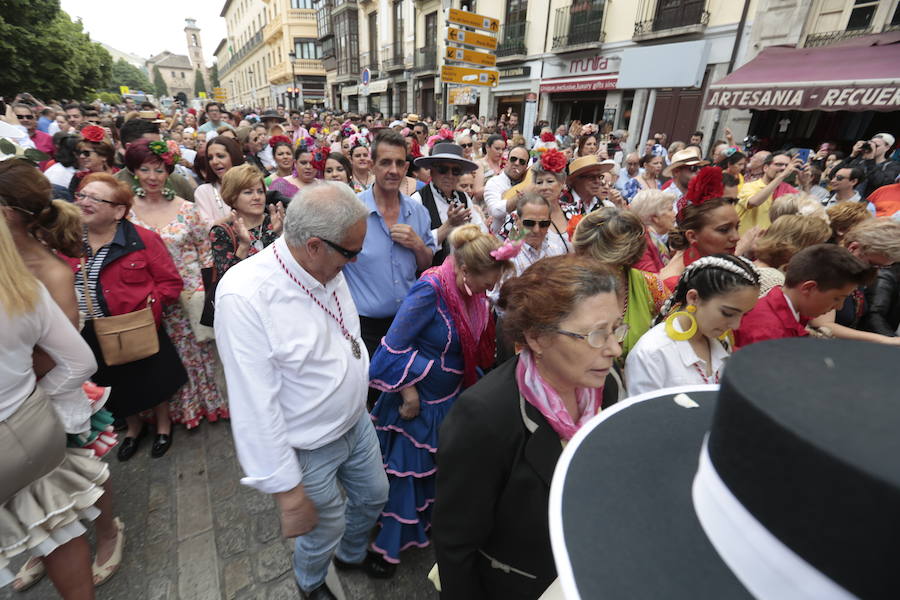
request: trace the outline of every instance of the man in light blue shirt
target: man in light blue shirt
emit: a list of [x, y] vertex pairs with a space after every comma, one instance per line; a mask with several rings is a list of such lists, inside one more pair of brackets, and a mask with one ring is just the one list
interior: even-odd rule
[[389, 128], [379, 133], [372, 147], [372, 169], [375, 175], [375, 184], [358, 196], [368, 209], [367, 231], [362, 251], [355, 262], [348, 263], [343, 270], [360, 317], [361, 335], [370, 355], [374, 354], [401, 304], [417, 278], [417, 274], [431, 266], [434, 245], [428, 211], [423, 205], [400, 193], [399, 189], [407, 171], [406, 146], [402, 135]]

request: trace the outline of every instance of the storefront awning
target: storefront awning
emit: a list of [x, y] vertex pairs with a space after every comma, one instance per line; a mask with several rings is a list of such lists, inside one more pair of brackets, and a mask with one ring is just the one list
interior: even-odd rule
[[711, 86], [707, 94], [706, 108], [736, 109], [822, 111], [900, 111], [900, 42], [879, 45], [874, 42], [885, 42], [883, 36], [873, 36], [873, 43], [862, 45], [862, 37], [851, 44], [816, 48], [768, 47], [751, 61]]
[[599, 91], [617, 88], [617, 76], [609, 77], [574, 77], [550, 79], [541, 80], [540, 91], [546, 93], [569, 92]]

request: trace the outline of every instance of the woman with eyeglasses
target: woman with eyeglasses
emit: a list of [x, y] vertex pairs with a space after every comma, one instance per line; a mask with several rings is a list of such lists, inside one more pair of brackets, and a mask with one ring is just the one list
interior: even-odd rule
[[575, 231], [573, 242], [576, 254], [590, 256], [614, 270], [625, 300], [622, 316], [623, 321], [629, 328], [627, 337], [622, 342], [623, 359], [641, 336], [647, 331], [669, 295], [660, 278], [655, 274], [634, 268], [634, 264], [643, 256], [646, 246], [644, 226], [635, 214], [615, 208], [605, 207], [590, 213], [580, 220]]
[[233, 211], [232, 224], [224, 223], [213, 226], [209, 232], [214, 266], [219, 277], [240, 261], [255, 254], [275, 241], [281, 233], [284, 216], [284, 208], [280, 204], [271, 206], [266, 211], [266, 190], [261, 174], [253, 165], [245, 164], [231, 169], [226, 173], [222, 183], [222, 196], [224, 201]]
[[76, 153], [79, 169], [69, 183], [69, 191], [73, 193], [79, 187], [82, 180], [89, 174], [101, 172], [114, 174], [119, 171], [115, 164], [115, 150], [104, 129], [95, 125], [89, 125], [81, 130], [82, 139], [76, 147]]
[[520, 354], [497, 367], [459, 397], [440, 429], [439, 464], [432, 530], [443, 600], [482, 598], [538, 599], [556, 577], [547, 521], [550, 483], [563, 447], [587, 421], [619, 400], [624, 390], [613, 363], [621, 353], [620, 341], [628, 330], [621, 320], [622, 298], [615, 275], [592, 258], [570, 255], [544, 258], [502, 286], [499, 305], [504, 312], [504, 330], [511, 342], [523, 348]]
[[623, 195], [626, 200], [630, 201], [640, 190], [647, 189], [661, 189], [661, 184], [659, 180], [660, 175], [665, 165], [662, 157], [651, 154], [647, 154], [640, 159], [639, 166], [643, 171], [633, 178], [628, 180], [625, 185]]
[[[157, 143], [139, 140], [128, 147], [125, 155], [126, 165], [138, 177], [143, 193], [136, 193], [129, 217], [132, 222], [156, 233], [162, 238], [177, 267], [184, 284], [184, 291], [193, 294], [202, 288], [201, 268], [213, 266], [209, 235], [211, 224], [205, 219], [195, 205], [177, 196], [167, 196], [163, 193], [166, 179], [174, 168], [177, 157], [165, 152]], [[216, 358], [212, 341], [198, 341], [185, 308], [178, 302], [164, 310], [163, 324], [176, 347], [190, 378], [170, 403], [172, 422], [184, 424], [187, 429], [195, 428], [204, 417], [211, 422], [229, 416], [226, 397], [220, 392], [215, 378]]]
[[245, 160], [239, 144], [234, 139], [218, 136], [206, 144], [205, 155], [205, 175], [206, 183], [198, 186], [194, 193], [195, 203], [197, 209], [205, 220], [216, 224], [228, 221], [231, 217], [231, 211], [221, 198], [221, 181], [227, 171], [233, 167], [244, 164]]
[[759, 294], [760, 274], [749, 260], [727, 254], [718, 254], [701, 258], [690, 265], [681, 276], [673, 294], [661, 311], [656, 325], [640, 338], [626, 359], [625, 372], [629, 394], [635, 395], [667, 387], [700, 384], [718, 384], [733, 344], [731, 332], [739, 327], [743, 316], [755, 307]]
[[369, 385], [383, 392], [372, 411], [391, 488], [388, 501], [379, 520], [381, 528], [372, 548], [374, 552], [367, 561], [369, 567], [384, 576], [393, 575], [401, 550], [409, 546], [427, 546], [432, 501], [434, 497], [435, 452], [438, 448], [438, 429], [460, 392], [474, 384], [494, 360], [495, 338], [494, 324], [486, 294], [510, 266], [507, 255], [499, 253], [500, 241], [471, 224], [455, 228], [449, 237], [452, 254], [441, 265], [428, 269], [413, 286], [400, 307], [392, 325], [371, 360]]

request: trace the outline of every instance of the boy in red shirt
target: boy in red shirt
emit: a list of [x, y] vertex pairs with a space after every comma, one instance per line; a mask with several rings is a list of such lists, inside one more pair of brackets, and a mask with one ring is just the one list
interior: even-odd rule
[[808, 335], [806, 325], [809, 320], [841, 307], [849, 294], [859, 286], [867, 283], [874, 276], [874, 269], [842, 247], [831, 244], [820, 244], [805, 248], [792, 257], [787, 267], [784, 286], [774, 287], [765, 297], [761, 298], [753, 309], [744, 316], [739, 329], [735, 331], [735, 344], [737, 348], [759, 341], [789, 337], [800, 337]]

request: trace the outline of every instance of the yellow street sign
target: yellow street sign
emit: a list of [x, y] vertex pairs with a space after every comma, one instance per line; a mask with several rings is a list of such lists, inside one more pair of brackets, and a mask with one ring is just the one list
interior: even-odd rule
[[443, 83], [456, 83], [470, 85], [476, 85], [490, 87], [495, 87], [499, 81], [499, 71], [444, 65], [441, 68], [441, 79]]
[[492, 67], [496, 65], [496, 55], [461, 48], [451, 47], [446, 47], [446, 59], [451, 60], [470, 63], [483, 66]]
[[204, 99], [208, 98], [207, 97], [207, 95], [205, 91], [200, 91], [199, 94], [199, 98]]
[[448, 100], [450, 105], [471, 105], [477, 103], [477, 95], [474, 89], [470, 86], [463, 87], [450, 88]]
[[120, 86], [120, 94], [124, 95], [129, 93], [129, 87], [127, 86]]
[[449, 9], [448, 21], [451, 23], [489, 31], [495, 34], [499, 32], [500, 21], [497, 19], [456, 9]]
[[489, 35], [465, 31], [452, 27], [448, 27], [448, 42], [457, 43], [492, 50], [496, 49], [498, 44], [497, 39]]

